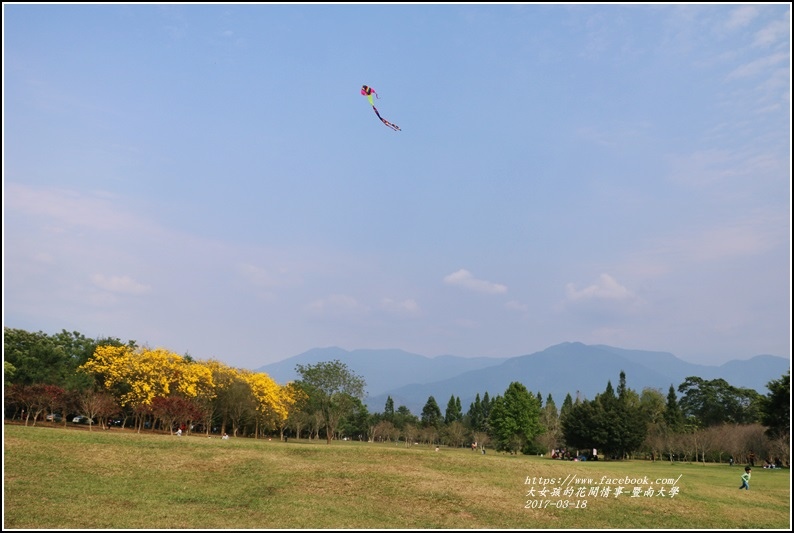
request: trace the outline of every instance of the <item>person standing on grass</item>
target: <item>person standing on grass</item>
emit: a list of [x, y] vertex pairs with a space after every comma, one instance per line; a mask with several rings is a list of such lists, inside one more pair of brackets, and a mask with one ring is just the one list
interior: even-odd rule
[[741, 477], [742, 481], [742, 484], [739, 488], [740, 490], [743, 489], [749, 490], [749, 483], [751, 476], [751, 467], [747, 466], [744, 473]]

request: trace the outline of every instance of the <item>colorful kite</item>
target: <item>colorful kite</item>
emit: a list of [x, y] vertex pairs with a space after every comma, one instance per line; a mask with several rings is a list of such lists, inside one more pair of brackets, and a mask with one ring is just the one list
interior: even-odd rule
[[401, 129], [396, 125], [388, 121], [381, 117], [376, 107], [375, 107], [372, 95], [379, 99], [379, 97], [374, 89], [366, 85], [362, 85], [361, 94], [367, 96], [369, 102], [377, 116], [385, 125], [391, 128], [396, 131], [401, 131]]

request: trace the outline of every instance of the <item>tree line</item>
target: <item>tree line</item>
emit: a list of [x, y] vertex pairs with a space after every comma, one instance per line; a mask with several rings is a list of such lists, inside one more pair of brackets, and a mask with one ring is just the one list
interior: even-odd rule
[[162, 349], [153, 349], [114, 338], [90, 339], [77, 332], [62, 331], [54, 335], [5, 327], [4, 332], [5, 418], [22, 419], [25, 424], [47, 423], [68, 425], [72, 415], [85, 416], [90, 428], [118, 425], [140, 431], [171, 431], [181, 427], [185, 432], [222, 433], [257, 438], [274, 436], [332, 440], [347, 439], [413, 444], [485, 448], [516, 454], [550, 454], [565, 459], [591, 455], [594, 448], [600, 458], [615, 459], [638, 457], [675, 461], [768, 461], [788, 465], [790, 452], [790, 373], [768, 383], [769, 394], [732, 386], [723, 379], [706, 380], [692, 375], [666, 393], [648, 387], [639, 393], [627, 386], [625, 373], [621, 371], [616, 390], [609, 381], [604, 391], [591, 400], [566, 396], [559, 410], [550, 394], [544, 400], [540, 392], [534, 394], [519, 382], [512, 382], [505, 391], [492, 397], [486, 390], [464, 410], [459, 397], [451, 395], [444, 411], [432, 395], [417, 416], [388, 398], [382, 412], [370, 413], [363, 403], [366, 382], [339, 360], [295, 366], [300, 379], [280, 385], [264, 373], [234, 368], [216, 360], [199, 360]]

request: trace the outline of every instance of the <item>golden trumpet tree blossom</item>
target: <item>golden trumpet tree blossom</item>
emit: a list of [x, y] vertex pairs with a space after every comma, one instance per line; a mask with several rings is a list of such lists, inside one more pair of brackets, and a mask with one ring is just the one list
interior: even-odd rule
[[213, 390], [213, 377], [211, 369], [203, 364], [189, 362], [179, 355], [164, 349], [142, 349], [134, 351], [127, 346], [99, 346], [92, 357], [78, 369], [99, 377], [106, 389], [117, 392], [121, 406], [140, 406], [150, 405], [153, 399], [160, 396], [165, 397], [175, 391], [189, 398], [202, 394], [211, 395]]
[[268, 375], [264, 373], [243, 372], [242, 376], [249, 385], [255, 401], [257, 414], [262, 417], [262, 420], [272, 429], [281, 419], [286, 417], [286, 413], [281, 402], [281, 387]]

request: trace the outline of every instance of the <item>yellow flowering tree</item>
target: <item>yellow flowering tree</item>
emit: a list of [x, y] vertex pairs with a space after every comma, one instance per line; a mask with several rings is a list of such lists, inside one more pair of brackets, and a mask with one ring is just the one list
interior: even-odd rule
[[152, 402], [156, 397], [167, 397], [174, 393], [187, 398], [193, 398], [199, 395], [213, 395], [213, 378], [211, 370], [203, 365], [186, 361], [182, 356], [161, 348], [132, 350], [129, 346], [98, 346], [93, 356], [78, 369], [94, 375], [101, 384], [117, 398], [120, 405], [131, 408], [136, 416], [136, 426], [139, 432], [143, 424], [144, 420], [150, 413]]
[[262, 373], [244, 372], [243, 377], [248, 383], [255, 401], [255, 437], [258, 438], [261, 426], [262, 430], [274, 429], [282, 418], [286, 418], [286, 411], [280, 400], [281, 392], [281, 388], [269, 375]]
[[175, 392], [187, 398], [213, 398], [215, 394], [214, 380], [212, 371], [210, 367], [200, 362], [191, 362], [181, 358], [176, 367], [176, 375]]
[[281, 440], [284, 440], [284, 432], [293, 418], [301, 409], [305, 405], [309, 398], [307, 394], [294, 382], [290, 382], [280, 388], [280, 401], [283, 408], [284, 416], [280, 418], [277, 425], [280, 433]]
[[[252, 420], [257, 438], [262, 431], [279, 428], [282, 439], [289, 415], [308, 398], [301, 388], [292, 383], [281, 386], [265, 373], [236, 369], [216, 360], [196, 361], [161, 348], [155, 349], [106, 345], [97, 347], [93, 355], [78, 369], [94, 376], [97, 382], [110, 392], [121, 406], [132, 410], [135, 415], [135, 426], [139, 432], [147, 420], [152, 422], [152, 430], [159, 424], [170, 427], [176, 421], [202, 423], [208, 436], [212, 430], [214, 423], [220, 422], [220, 431], [225, 432], [229, 423], [235, 436], [240, 428], [245, 429]], [[175, 410], [174, 406], [189, 405], [181, 400], [186, 400], [191, 406]]]

